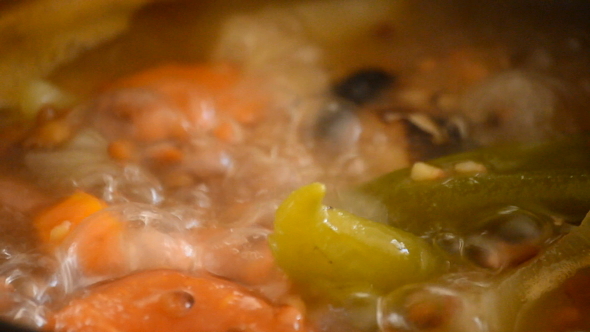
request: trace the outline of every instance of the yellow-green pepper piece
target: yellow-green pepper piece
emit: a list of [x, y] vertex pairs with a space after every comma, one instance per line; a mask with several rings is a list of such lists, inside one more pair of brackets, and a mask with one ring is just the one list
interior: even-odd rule
[[308, 297], [326, 299], [337, 302], [343, 301], [358, 293], [382, 295], [405, 284], [427, 280], [445, 269], [446, 264], [444, 258], [426, 241], [414, 235], [389, 226], [358, 217], [347, 212], [322, 205], [326, 190], [323, 184], [315, 183], [296, 190], [282, 204], [276, 213], [275, 230], [269, 239], [272, 250], [278, 264], [302, 290]]

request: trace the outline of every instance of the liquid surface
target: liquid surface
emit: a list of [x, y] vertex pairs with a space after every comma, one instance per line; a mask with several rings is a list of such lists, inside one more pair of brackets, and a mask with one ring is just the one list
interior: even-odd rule
[[[590, 98], [590, 42], [585, 14], [590, 8], [584, 1], [567, 1], [558, 6], [528, 1], [505, 3], [334, 0], [313, 2], [290, 1], [158, 2], [146, 5], [133, 14], [129, 27], [115, 37], [77, 55], [45, 76], [31, 77], [16, 102], [8, 103], [0, 125], [0, 226], [5, 232], [0, 238], [0, 317], [35, 328], [63, 331], [156, 331], [164, 327], [179, 331], [496, 331], [527, 330], [568, 331], [589, 329], [587, 299], [573, 294], [586, 283], [583, 271], [526, 306], [517, 318], [497, 312], [498, 303], [517, 303], [494, 293], [495, 288], [513, 293], [517, 271], [526, 271], [560, 240], [584, 234], [585, 224], [549, 212], [506, 206], [474, 216], [477, 227], [456, 228], [424, 223], [400, 229], [414, 233], [410, 245], [436, 251], [426, 259], [439, 259], [446, 273], [425, 273], [419, 283], [408, 282], [381, 295], [369, 286], [343, 301], [313, 296], [276, 263], [267, 239], [273, 235], [276, 209], [295, 189], [316, 181], [327, 184], [327, 203], [383, 222], [388, 217], [382, 208], [364, 196], [345, 198], [350, 189], [384, 174], [413, 165], [410, 181], [427, 181], [495, 172], [470, 159], [446, 169], [418, 162], [479, 147], [509, 142], [540, 141], [583, 131], [588, 124], [586, 106]], [[364, 242], [381, 233], [363, 223], [354, 224]], [[555, 322], [536, 322], [532, 317], [544, 312], [556, 312]], [[349, 249], [371, 245], [348, 240], [342, 243]], [[554, 292], [559, 304], [547, 303]], [[404, 243], [392, 243], [404, 254]], [[332, 223], [354, 235], [344, 224]], [[575, 244], [586, 251], [589, 243]]]

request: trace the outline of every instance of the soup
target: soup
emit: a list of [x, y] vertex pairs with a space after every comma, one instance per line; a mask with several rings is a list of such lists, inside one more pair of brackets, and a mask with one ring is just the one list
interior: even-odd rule
[[7, 321], [36, 329], [62, 331], [521, 331], [575, 331], [589, 329], [587, 286], [588, 221], [583, 220], [590, 207], [586, 127], [589, 92], [588, 3], [573, 1], [557, 4], [530, 2], [497, 3], [332, 0], [328, 1], [234, 2], [158, 1], [92, 2], [58, 7], [53, 1], [26, 1], [1, 6], [0, 41], [12, 50], [0, 59], [2, 115], [0, 152], [1, 280], [0, 315]]

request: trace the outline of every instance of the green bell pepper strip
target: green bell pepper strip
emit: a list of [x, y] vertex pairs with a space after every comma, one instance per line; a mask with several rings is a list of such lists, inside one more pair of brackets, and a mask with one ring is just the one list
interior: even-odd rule
[[358, 294], [383, 295], [394, 289], [407, 283], [424, 281], [445, 270], [446, 262], [430, 244], [415, 235], [338, 210], [322, 205], [322, 201], [325, 195], [325, 185], [315, 183], [296, 190], [280, 206], [276, 214], [274, 233], [270, 236], [269, 241], [277, 263], [301, 289], [308, 298], [327, 299], [335, 303], [341, 303]]
[[[411, 178], [411, 169], [403, 169], [387, 174], [360, 187], [358, 191], [371, 197], [385, 205], [388, 214], [387, 219], [389, 224], [419, 235], [444, 230], [448, 230], [460, 233], [479, 226], [478, 221], [482, 220], [501, 209], [510, 206], [516, 206], [533, 212], [561, 218], [565, 221], [576, 224], [580, 222], [590, 209], [590, 137], [582, 135], [549, 142], [490, 148], [449, 156], [428, 162], [429, 165], [435, 166], [447, 171], [449, 175], [438, 179], [417, 181]], [[453, 165], [466, 161], [473, 161], [481, 164], [488, 168], [486, 172], [470, 174], [458, 174], [452, 170]]]

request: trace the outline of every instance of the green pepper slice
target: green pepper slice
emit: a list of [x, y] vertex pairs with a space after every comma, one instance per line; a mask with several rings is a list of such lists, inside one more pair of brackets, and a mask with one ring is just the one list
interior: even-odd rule
[[292, 193], [281, 205], [276, 214], [275, 229], [269, 240], [276, 262], [302, 290], [310, 298], [328, 299], [337, 303], [343, 301], [359, 293], [381, 295], [407, 283], [423, 281], [444, 270], [446, 265], [444, 260], [430, 244], [415, 235], [338, 210], [323, 205], [322, 201], [325, 195], [325, 185], [315, 183], [299, 189]]
[[[515, 206], [531, 211], [561, 218], [566, 222], [578, 224], [590, 208], [590, 138], [586, 136], [576, 136], [550, 142], [490, 148], [449, 156], [428, 162], [428, 164], [439, 168], [449, 174], [436, 179], [417, 181], [411, 178], [411, 169], [403, 169], [388, 174], [361, 186], [359, 190], [384, 204], [388, 213], [387, 219], [390, 224], [416, 234], [421, 234], [448, 229], [452, 231], [465, 230], [478, 226], [478, 221], [483, 219], [501, 209], [510, 206]], [[452, 170], [453, 166], [466, 161], [472, 161], [484, 166], [487, 171], [470, 174], [458, 174]]]

